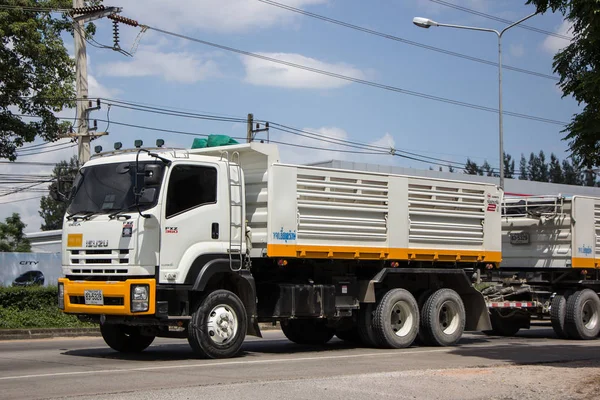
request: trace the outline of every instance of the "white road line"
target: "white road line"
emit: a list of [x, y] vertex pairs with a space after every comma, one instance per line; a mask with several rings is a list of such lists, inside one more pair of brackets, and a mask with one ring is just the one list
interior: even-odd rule
[[453, 348], [446, 348], [442, 349], [405, 351], [393, 351], [373, 353], [368, 353], [348, 355], [309, 357], [262, 360], [232, 361], [209, 363], [148, 367], [144, 367], [125, 369], [113, 369], [103, 370], [81, 371], [55, 373], [0, 377], [0, 381], [16, 380], [34, 378], [87, 375], [106, 373], [117, 373], [176, 369], [189, 368], [211, 367], [235, 365], [245, 365], [294, 362], [326, 360], [344, 359], [366, 357], [378, 357], [394, 355], [400, 356], [408, 354], [412, 354], [448, 352]]

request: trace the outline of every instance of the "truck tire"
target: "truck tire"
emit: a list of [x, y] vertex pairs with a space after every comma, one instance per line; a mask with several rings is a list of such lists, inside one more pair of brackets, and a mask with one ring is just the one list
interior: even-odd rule
[[521, 317], [513, 314], [503, 315], [503, 313], [498, 310], [490, 310], [490, 319], [492, 327], [492, 331], [483, 331], [487, 335], [492, 335], [510, 337], [516, 335], [523, 325], [521, 321]]
[[238, 296], [228, 290], [217, 290], [208, 294], [196, 307], [188, 328], [188, 342], [196, 354], [204, 358], [228, 358], [237, 355], [244, 341], [247, 329], [247, 317], [245, 308]]
[[[417, 302], [421, 318], [424, 314], [424, 310], [423, 308], [426, 302], [429, 298], [435, 291], [427, 289], [421, 292], [417, 297]], [[423, 333], [423, 331], [420, 326], [417, 337], [415, 340], [415, 344], [420, 345], [426, 343], [426, 338]]]
[[574, 293], [568, 298], [566, 307], [565, 330], [569, 338], [581, 340], [588, 340], [597, 338], [600, 328], [600, 300], [595, 292], [589, 289], [584, 289]]
[[456, 344], [461, 338], [464, 331], [466, 319], [464, 304], [460, 296], [453, 289], [440, 289], [431, 295], [424, 304], [422, 309], [420, 331], [424, 343], [428, 345], [439, 346], [451, 346]]
[[358, 313], [357, 327], [358, 333], [360, 340], [365, 347], [378, 347], [378, 344], [375, 332], [373, 326], [373, 319], [374, 303], [361, 303]]
[[412, 294], [406, 290], [402, 289], [392, 289], [385, 294], [378, 304], [374, 312], [373, 325], [377, 341], [380, 347], [389, 348], [404, 348], [410, 346], [414, 341], [418, 333], [419, 325], [419, 312], [417, 302]]
[[298, 344], [307, 345], [322, 345], [328, 342], [334, 336], [334, 329], [327, 327], [325, 319], [318, 319], [312, 318], [310, 319], [294, 319], [282, 320], [280, 324], [284, 335], [291, 341]]
[[148, 336], [142, 335], [140, 327], [117, 324], [100, 324], [100, 330], [101, 334], [106, 344], [114, 350], [125, 353], [137, 353], [141, 352], [151, 345], [155, 338], [155, 336]]
[[568, 336], [565, 330], [566, 310], [567, 300], [567, 296], [562, 294], [554, 296], [551, 303], [550, 312], [551, 323], [554, 331], [557, 336], [561, 339], [567, 339]]

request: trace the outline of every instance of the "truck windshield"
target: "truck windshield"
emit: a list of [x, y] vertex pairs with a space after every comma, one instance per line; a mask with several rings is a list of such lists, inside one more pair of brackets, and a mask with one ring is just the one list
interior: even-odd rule
[[[81, 169], [74, 183], [70, 198], [70, 203], [66, 213], [73, 215], [81, 213], [92, 214], [113, 212], [119, 210], [129, 210], [134, 208], [135, 204], [134, 190], [136, 169], [134, 161], [125, 163], [115, 163], [85, 167]], [[160, 165], [160, 169], [165, 167], [159, 162], [139, 162], [138, 192], [144, 188], [144, 171], [147, 164]], [[153, 200], [140, 203], [140, 209], [148, 209], [154, 205], [158, 197], [158, 185], [152, 185], [156, 188]]]

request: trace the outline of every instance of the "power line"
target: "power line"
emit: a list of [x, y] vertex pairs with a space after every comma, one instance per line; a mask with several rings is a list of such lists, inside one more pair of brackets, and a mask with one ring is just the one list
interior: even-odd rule
[[[446, 1], [438, 0], [429, 0], [432, 2], [452, 8], [465, 12], [496, 21], [508, 24], [514, 23], [514, 21], [509, 20], [505, 19], [481, 12], [465, 7], [454, 4]], [[519, 24], [517, 27], [539, 33], [563, 39], [571, 41], [572, 37], [560, 34], [523, 24]]]
[[18, 199], [4, 202], [0, 202], [0, 205], [7, 204], [9, 204], [19, 202], [27, 201], [35, 199], [40, 199], [45, 196], [38, 196], [34, 197], [31, 197], [22, 199]]
[[[498, 109], [494, 108], [436, 96], [379, 83], [335, 73], [270, 57], [214, 43], [153, 27], [148, 26], [147, 28], [164, 34], [199, 43], [224, 50], [267, 61], [320, 74], [347, 81], [399, 93], [454, 105], [498, 114]], [[514, 117], [563, 126], [567, 125], [567, 122], [561, 121], [514, 112], [504, 111], [503, 114]]]
[[73, 10], [71, 9], [58, 8], [48, 7], [34, 7], [28, 6], [8, 5], [0, 5], [0, 9], [15, 10], [31, 11], [38, 12], [70, 12]]
[[18, 157], [22, 157], [35, 156], [39, 154], [41, 154], [59, 151], [64, 150], [70, 148], [76, 147], [76, 145], [77, 144], [67, 143], [62, 147], [39, 152], [23, 154], [17, 153]]
[[[498, 67], [498, 62], [496, 62], [456, 52], [451, 51], [409, 40], [393, 35], [380, 32], [360, 26], [307, 11], [284, 4], [269, 0], [257, 0], [263, 3], [277, 7], [313, 18], [359, 31], [399, 42], [429, 50], [445, 54], [496, 67]], [[552, 80], [559, 81], [559, 78], [555, 76], [508, 65], [503, 65], [503, 68], [514, 71]]]

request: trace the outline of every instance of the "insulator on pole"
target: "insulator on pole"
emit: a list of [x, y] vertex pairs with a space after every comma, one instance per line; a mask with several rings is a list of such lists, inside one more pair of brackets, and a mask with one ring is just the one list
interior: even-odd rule
[[113, 31], [114, 47], [116, 48], [120, 48], [119, 43], [119, 25], [118, 21], [114, 20], [113, 21]]

